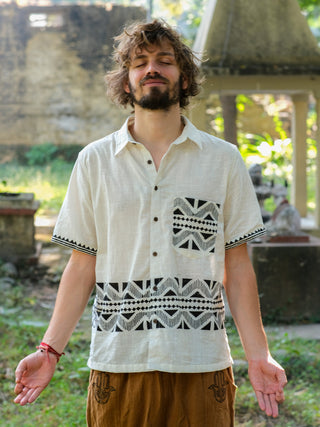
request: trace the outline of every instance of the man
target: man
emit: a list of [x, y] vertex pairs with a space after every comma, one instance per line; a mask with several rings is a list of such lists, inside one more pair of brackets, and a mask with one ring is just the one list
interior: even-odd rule
[[181, 42], [179, 35], [163, 22], [130, 25], [116, 40], [115, 61], [119, 66], [106, 76], [111, 98], [121, 105], [132, 104], [134, 113], [119, 131], [87, 146], [80, 154], [71, 177], [68, 191], [55, 228], [53, 241], [74, 249], [62, 277], [52, 318], [38, 351], [21, 361], [16, 372], [16, 403], [23, 405], [35, 400], [51, 379], [57, 362], [95, 287], [96, 295], [93, 311], [92, 341], [88, 364], [91, 369], [87, 411], [88, 426], [170, 427], [183, 426], [234, 426], [234, 398], [235, 390], [231, 368], [232, 362], [224, 326], [223, 284], [248, 360], [250, 378], [261, 409], [274, 418], [278, 415], [278, 404], [284, 400], [283, 390], [286, 380], [284, 370], [271, 358], [261, 320], [255, 277], [247, 252], [246, 242], [264, 233], [259, 209], [249, 176], [238, 152], [234, 146], [198, 130], [181, 114], [181, 110], [199, 90], [198, 70], [191, 50]]

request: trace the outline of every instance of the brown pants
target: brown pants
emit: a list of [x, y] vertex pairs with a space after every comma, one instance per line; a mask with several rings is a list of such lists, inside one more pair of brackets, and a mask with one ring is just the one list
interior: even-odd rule
[[87, 412], [87, 426], [93, 427], [234, 427], [234, 402], [236, 386], [234, 384], [232, 369], [228, 368], [221, 371], [206, 373], [169, 373], [156, 371], [140, 373], [109, 373], [91, 370], [88, 393]]

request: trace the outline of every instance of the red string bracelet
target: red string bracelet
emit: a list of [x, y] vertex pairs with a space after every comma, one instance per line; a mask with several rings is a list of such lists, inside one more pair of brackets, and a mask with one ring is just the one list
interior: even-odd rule
[[64, 352], [60, 353], [59, 353], [55, 350], [49, 345], [43, 342], [41, 342], [39, 346], [35, 347], [38, 349], [46, 351], [47, 354], [50, 353], [54, 354], [56, 356], [57, 360], [58, 363], [59, 361], [61, 356], [65, 354]]

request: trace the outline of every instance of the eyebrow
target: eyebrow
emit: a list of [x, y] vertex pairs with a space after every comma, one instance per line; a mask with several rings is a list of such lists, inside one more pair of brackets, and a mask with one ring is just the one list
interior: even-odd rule
[[[175, 54], [169, 51], [160, 51], [162, 52], [158, 52], [156, 56], [159, 57], [165, 56], [169, 56], [175, 59]], [[143, 59], [147, 57], [147, 55], [145, 54], [140, 54], [135, 56], [132, 58], [132, 62], [133, 61], [140, 59]]]

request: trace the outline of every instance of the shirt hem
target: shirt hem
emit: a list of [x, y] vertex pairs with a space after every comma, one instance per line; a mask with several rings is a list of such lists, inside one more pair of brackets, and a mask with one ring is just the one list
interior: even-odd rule
[[105, 372], [116, 373], [133, 373], [155, 371], [159, 371], [173, 373], [194, 373], [213, 372], [222, 370], [232, 366], [234, 361], [232, 359], [218, 363], [214, 364], [210, 364], [198, 365], [187, 366], [164, 364], [140, 364], [134, 365], [130, 364], [126, 365], [119, 365], [97, 362], [96, 362], [89, 358], [88, 363], [88, 367], [91, 369]]

